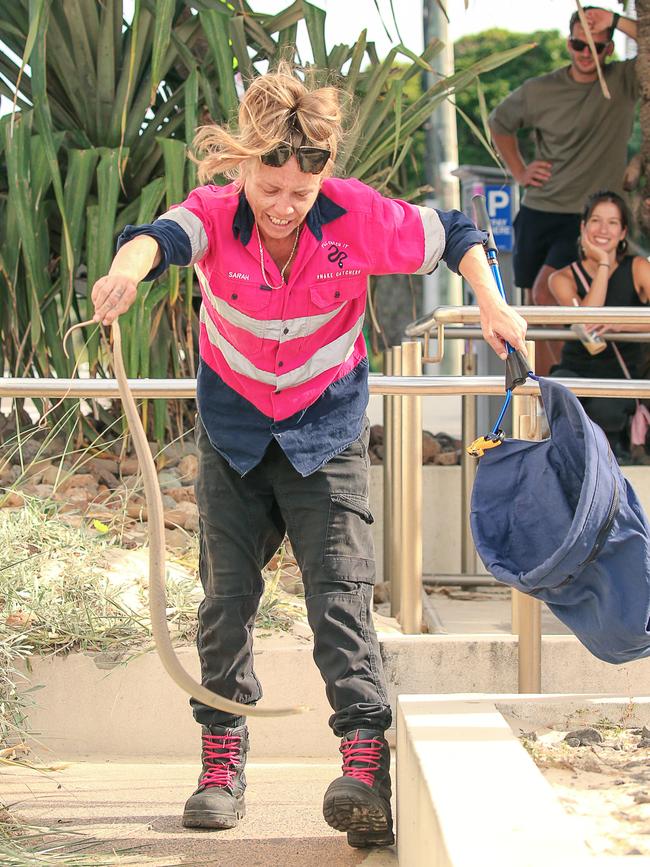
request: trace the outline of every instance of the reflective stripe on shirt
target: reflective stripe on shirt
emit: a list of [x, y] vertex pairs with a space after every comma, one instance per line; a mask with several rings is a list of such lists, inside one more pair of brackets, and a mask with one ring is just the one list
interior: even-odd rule
[[232, 370], [258, 382], [273, 386], [279, 391], [302, 384], [326, 371], [345, 363], [350, 357], [353, 351], [355, 342], [362, 329], [364, 318], [364, 314], [359, 317], [352, 328], [318, 350], [304, 363], [293, 370], [279, 375], [261, 369], [229, 343], [220, 333], [217, 326], [203, 304], [201, 308], [200, 319], [205, 328], [210, 343], [218, 348], [228, 363]]

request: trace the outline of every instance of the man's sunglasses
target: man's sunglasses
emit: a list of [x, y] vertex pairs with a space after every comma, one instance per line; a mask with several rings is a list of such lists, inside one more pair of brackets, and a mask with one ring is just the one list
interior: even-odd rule
[[[588, 46], [587, 42], [580, 39], [574, 38], [570, 38], [569, 43], [572, 49], [577, 52], [581, 52]], [[598, 54], [602, 53], [609, 43], [595, 42], [594, 45], [595, 49]]]
[[312, 146], [304, 146], [294, 147], [288, 143], [282, 142], [270, 151], [260, 157], [263, 164], [273, 167], [281, 167], [288, 161], [293, 153], [296, 157], [300, 170], [305, 173], [318, 174], [323, 170], [331, 155], [331, 150]]

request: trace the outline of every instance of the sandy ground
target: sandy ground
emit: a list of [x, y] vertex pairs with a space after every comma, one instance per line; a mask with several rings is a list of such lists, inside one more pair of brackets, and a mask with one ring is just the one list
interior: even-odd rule
[[583, 835], [590, 850], [597, 855], [650, 855], [650, 731], [646, 729], [633, 729], [601, 725], [593, 727], [602, 738], [602, 742], [572, 747], [564, 740], [568, 731], [540, 730], [522, 738], [524, 744], [576, 823], [576, 830]]

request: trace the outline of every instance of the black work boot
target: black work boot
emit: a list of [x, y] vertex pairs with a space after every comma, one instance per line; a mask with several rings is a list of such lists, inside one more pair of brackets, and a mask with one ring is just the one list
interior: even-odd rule
[[182, 821], [183, 826], [190, 828], [226, 829], [235, 827], [239, 819], [245, 815], [244, 793], [246, 784], [244, 769], [249, 746], [247, 725], [231, 728], [219, 726], [202, 727], [202, 769], [196, 790], [185, 805]]
[[340, 752], [343, 756], [343, 775], [331, 783], [326, 792], [323, 805], [323, 815], [328, 824], [335, 829], [347, 832], [348, 844], [356, 848], [393, 845], [394, 841], [390, 800], [391, 796], [390, 769], [390, 750], [382, 731], [370, 729], [359, 729], [347, 733], [341, 740]]

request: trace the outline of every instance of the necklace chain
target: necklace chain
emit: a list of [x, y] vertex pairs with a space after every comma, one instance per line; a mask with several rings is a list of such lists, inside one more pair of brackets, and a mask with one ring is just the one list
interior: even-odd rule
[[290, 255], [280, 271], [281, 283], [277, 286], [272, 285], [265, 270], [263, 248], [257, 223], [255, 223], [256, 234], [257, 236], [260, 259], [261, 270], [263, 279], [268, 287], [272, 290], [280, 289], [284, 284], [284, 276], [285, 272], [292, 260], [296, 251], [300, 232], [300, 226], [297, 227], [293, 246]]

